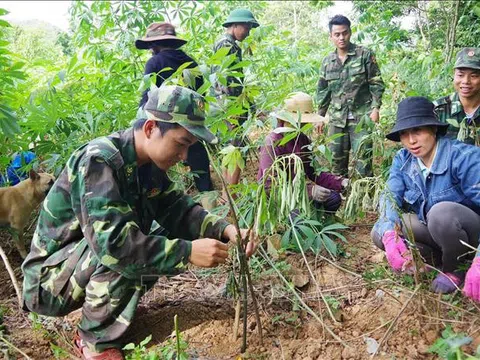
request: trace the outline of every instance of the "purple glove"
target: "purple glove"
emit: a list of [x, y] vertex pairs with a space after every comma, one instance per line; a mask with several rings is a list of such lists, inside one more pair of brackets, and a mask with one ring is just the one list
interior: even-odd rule
[[431, 288], [435, 293], [439, 293], [444, 294], [451, 293], [458, 289], [458, 288], [463, 283], [464, 273], [457, 272], [455, 273], [444, 273], [446, 274], [439, 273], [435, 279], [433, 280]]
[[382, 241], [384, 245], [388, 262], [392, 268], [396, 271], [403, 271], [409, 268], [409, 264], [411, 265], [413, 260], [411, 255], [405, 244], [405, 240], [394, 231], [390, 230], [385, 232], [383, 236]]
[[463, 290], [466, 296], [471, 298], [477, 302], [480, 302], [480, 257], [476, 256], [471, 266], [466, 275], [465, 281], [465, 285]]

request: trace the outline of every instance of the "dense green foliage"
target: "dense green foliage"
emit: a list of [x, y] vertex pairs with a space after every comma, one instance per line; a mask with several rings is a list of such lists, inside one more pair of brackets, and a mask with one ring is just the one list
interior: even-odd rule
[[[134, 48], [134, 40], [142, 36], [149, 23], [156, 21], [171, 21], [176, 25], [179, 35], [189, 41], [184, 47], [184, 51], [196, 59], [207, 82], [202, 90], [208, 98], [211, 65], [221, 65], [220, 78], [227, 74], [228, 57], [212, 53], [213, 42], [223, 31], [221, 24], [231, 9], [238, 6], [249, 7], [256, 15], [262, 26], [252, 31], [251, 36], [244, 41], [245, 91], [237, 104], [231, 104], [227, 110], [228, 117], [232, 118], [250, 103], [256, 104], [249, 120], [241, 130], [248, 134], [264, 131], [271, 125], [270, 120], [260, 121], [256, 115], [267, 113], [281, 104], [283, 98], [292, 91], [304, 91], [314, 95], [321, 60], [333, 48], [329, 41], [325, 9], [332, 5], [331, 1], [291, 2], [198, 2], [192, 1], [136, 2], [115, 1], [111, 2], [72, 2], [70, 10], [70, 32], [64, 33], [41, 24], [26, 24], [11, 26], [1, 19], [0, 58], [0, 171], [4, 170], [13, 152], [33, 147], [47, 170], [58, 172], [74, 149], [90, 139], [128, 126], [134, 118], [142, 90], [149, 86], [151, 80], [143, 78], [143, 67], [150, 54]], [[480, 44], [480, 32], [475, 25], [479, 21], [480, 8], [475, 1], [450, 2], [410, 0], [398, 2], [355, 1], [352, 19], [354, 33], [353, 41], [370, 47], [375, 51], [387, 88], [384, 98], [380, 125], [373, 133], [376, 175], [385, 175], [394, 150], [384, 144], [384, 133], [392, 124], [397, 103], [406, 96], [421, 94], [433, 99], [452, 92], [452, 58], [460, 46]], [[222, 132], [224, 141], [230, 136], [220, 116], [209, 119], [212, 130]], [[328, 138], [318, 137], [314, 149], [320, 157], [329, 159], [324, 149]], [[256, 149], [263, 139], [251, 136], [250, 148]], [[177, 75], [170, 81], [183, 83], [181, 78]], [[408, 22], [412, 24], [408, 29], [401, 26]]]

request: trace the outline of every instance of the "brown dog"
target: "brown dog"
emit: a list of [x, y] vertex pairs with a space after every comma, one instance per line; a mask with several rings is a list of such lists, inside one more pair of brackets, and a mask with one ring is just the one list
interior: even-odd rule
[[55, 180], [55, 176], [45, 173], [37, 173], [33, 170], [30, 170], [28, 179], [22, 181], [16, 185], [11, 187], [0, 187], [0, 225], [8, 225], [18, 233], [13, 236], [16, 246], [22, 257], [25, 258], [27, 254], [23, 237], [23, 231], [25, 226], [29, 220], [34, 209], [43, 201]]

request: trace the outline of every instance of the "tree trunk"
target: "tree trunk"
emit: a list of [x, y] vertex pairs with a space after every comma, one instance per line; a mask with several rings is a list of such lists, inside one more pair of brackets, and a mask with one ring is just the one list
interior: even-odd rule
[[298, 39], [297, 38], [297, 11], [296, 7], [297, 3], [295, 0], [294, 2], [292, 2], [293, 7], [294, 23], [294, 44], [296, 45]]
[[453, 6], [453, 16], [450, 18], [452, 19], [448, 26], [446, 46], [446, 63], [450, 63], [453, 57], [454, 50], [455, 46], [456, 36], [456, 30], [459, 16], [460, 0], [456, 0]]

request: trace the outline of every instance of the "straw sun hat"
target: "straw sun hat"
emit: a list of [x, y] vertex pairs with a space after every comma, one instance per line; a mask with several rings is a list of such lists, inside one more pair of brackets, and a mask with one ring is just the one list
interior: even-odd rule
[[314, 123], [325, 122], [325, 118], [320, 116], [314, 111], [313, 100], [311, 96], [303, 92], [296, 92], [288, 95], [288, 96], [284, 101], [284, 106], [281, 110], [277, 111], [271, 113], [271, 116], [275, 117], [278, 119], [288, 121], [294, 120], [295, 121], [300, 117], [300, 123]]

